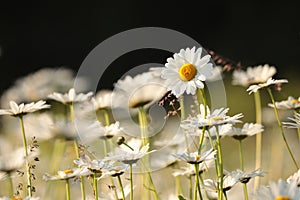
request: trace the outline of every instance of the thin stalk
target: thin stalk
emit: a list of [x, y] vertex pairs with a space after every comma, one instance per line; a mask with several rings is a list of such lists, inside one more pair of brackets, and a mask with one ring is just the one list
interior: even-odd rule
[[[140, 128], [141, 135], [142, 141], [142, 145], [144, 146], [149, 143], [148, 139], [148, 135], [147, 126], [148, 125], [146, 113], [145, 109], [143, 107], [139, 107], [138, 110], [138, 116]], [[147, 155], [143, 158], [141, 158], [145, 161], [144, 166], [146, 171], [148, 171], [148, 167], [150, 162], [149, 161], [149, 156]], [[143, 174], [143, 185], [148, 187], [148, 186], [150, 182], [149, 178], [148, 178], [147, 174]], [[148, 192], [144, 194], [143, 198], [146, 200], [148, 200], [150, 196], [150, 191], [146, 191]]]
[[120, 175], [117, 176], [118, 180], [119, 186], [121, 189], [122, 196], [123, 200], [125, 200], [125, 195], [123, 186], [122, 181]]
[[[175, 178], [176, 188], [176, 195], [179, 196], [181, 194], [182, 190], [181, 185], [181, 181], [180, 176], [176, 176]], [[175, 165], [175, 168], [179, 168], [178, 162], [177, 162], [173, 165]]]
[[242, 140], [238, 140], [239, 142], [239, 151], [240, 165], [241, 170], [244, 170], [243, 153]]
[[[179, 99], [180, 105], [181, 121], [185, 120], [186, 116], [185, 111], [184, 99], [184, 96], [180, 96]], [[185, 146], [187, 150], [187, 152], [189, 152], [189, 148], [187, 135], [185, 129], [183, 129], [185, 141]]]
[[133, 183], [132, 168], [132, 164], [129, 164], [130, 170], [130, 200], [133, 200]]
[[97, 175], [95, 172], [93, 175], [93, 187], [95, 200], [98, 200], [98, 188], [97, 179]]
[[[80, 176], [80, 182], [81, 194], [82, 200], [85, 200], [85, 192], [84, 177], [82, 176]], [[72, 102], [69, 106], [70, 112], [70, 116], [71, 122], [75, 123], [74, 107], [73, 103]], [[76, 155], [76, 158], [80, 158], [79, 146], [78, 143], [77, 139], [74, 139], [74, 147]]]
[[295, 159], [287, 142], [285, 135], [284, 129], [282, 125], [282, 123], [280, 119], [277, 107], [271, 90], [270, 88], [267, 88], [267, 90], [269, 94], [273, 104], [275, 113], [278, 123], [279, 126], [281, 131], [281, 134], [287, 149], [291, 158], [292, 159], [295, 166], [297, 170], [299, 169], [298, 165]]
[[195, 184], [194, 199], [196, 200], [197, 198], [197, 191], [198, 189], [199, 196], [201, 200], [203, 199], [201, 192], [201, 190], [199, 182], [200, 177], [199, 176], [199, 164], [195, 164], [195, 171], [196, 175], [195, 177], [196, 181]]
[[218, 200], [222, 200], [223, 198], [223, 162], [221, 146], [220, 136], [218, 131], [218, 127], [216, 127], [217, 131], [216, 130], [217, 142], [217, 147], [218, 157], [217, 155], [218, 161], [218, 180], [219, 178], [218, 184], [219, 182], [218, 188], [219, 186], [218, 195]]
[[189, 176], [189, 196], [190, 200], [194, 199], [193, 198], [193, 188], [192, 190], [193, 186], [192, 181], [192, 176]]
[[246, 200], [250, 199], [248, 197], [247, 184], [248, 183], [243, 183], [243, 188], [245, 200]]
[[[261, 167], [262, 153], [262, 133], [257, 133], [256, 136], [256, 153], [255, 168], [257, 169]], [[256, 123], [261, 124], [262, 124], [262, 119], [261, 104], [261, 100], [259, 91], [258, 91], [254, 93], [255, 108], [256, 118]], [[257, 177], [255, 177], [254, 184], [254, 189], [256, 189], [258, 188], [260, 179]]]
[[104, 114], [104, 117], [106, 126], [109, 126], [110, 124], [110, 119], [109, 114], [107, 109], [105, 109], [103, 110]]
[[[110, 121], [109, 114], [107, 109], [103, 109], [103, 114], [105, 121], [106, 126], [109, 126], [110, 125]], [[104, 153], [104, 155], [107, 156], [108, 150], [107, 141], [105, 138], [103, 141]], [[110, 151], [112, 151], [113, 143], [112, 144], [112, 139], [109, 139], [110, 147]], [[115, 186], [114, 182], [112, 177], [110, 177], [110, 180], [113, 187]], [[118, 199], [118, 195], [116, 190], [114, 190], [114, 194], [116, 198], [117, 199]]]
[[65, 184], [66, 190], [66, 199], [69, 200], [70, 200], [70, 188], [69, 179], [66, 179], [66, 186]]
[[[206, 118], [207, 114], [207, 101], [205, 95], [205, 93], [203, 89], [199, 89], [197, 90], [199, 95], [198, 96], [198, 102], [200, 102], [200, 98], [204, 106], [204, 118]], [[203, 127], [202, 129], [202, 133], [200, 137], [198, 149], [198, 153], [200, 153], [203, 143], [204, 139], [205, 129], [207, 128]]]
[[22, 131], [22, 135], [24, 150], [25, 158], [26, 172], [27, 176], [27, 180], [28, 196], [31, 197], [32, 197], [32, 190], [31, 175], [30, 164], [29, 166], [28, 157], [27, 142], [26, 138], [24, 125], [23, 116], [20, 116], [19, 119], [20, 119], [20, 123]]
[[[243, 153], [242, 140], [239, 140], [239, 150], [240, 162], [240, 166], [241, 170], [245, 171], [244, 170], [244, 166], [243, 157]], [[243, 185], [244, 196], [245, 200], [248, 200], [248, 196], [247, 185], [245, 182]]]
[[13, 195], [13, 189], [14, 191], [13, 185], [13, 181], [10, 173], [8, 173], [8, 194], [11, 198]]

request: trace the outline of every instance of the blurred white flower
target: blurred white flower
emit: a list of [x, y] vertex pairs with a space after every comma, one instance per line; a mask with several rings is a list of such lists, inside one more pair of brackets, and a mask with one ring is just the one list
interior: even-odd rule
[[276, 73], [276, 68], [267, 64], [263, 65], [261, 65], [254, 67], [248, 67], [246, 71], [240, 70], [235, 70], [233, 73], [233, 79], [232, 84], [235, 85], [240, 85], [246, 87], [247, 87], [252, 84], [264, 83]]
[[146, 155], [151, 153], [155, 150], [149, 151], [149, 144], [147, 144], [144, 146], [142, 146], [142, 141], [138, 139], [132, 138], [132, 139], [128, 141], [127, 145], [122, 144], [120, 147], [115, 148], [114, 153], [115, 154], [109, 154], [109, 157], [106, 158], [107, 160], [118, 161], [122, 162], [126, 164], [130, 164], [130, 165], [134, 164], [140, 159]]
[[105, 139], [109, 139], [122, 133], [123, 129], [124, 128], [120, 127], [120, 123], [118, 121], [109, 125], [110, 126], [104, 126], [98, 121], [97, 121], [86, 127], [86, 129], [84, 130], [86, 137], [97, 138]]
[[223, 71], [223, 67], [219, 66], [216, 66], [213, 68], [212, 75], [207, 77], [206, 80], [206, 82], [213, 82], [218, 81], [223, 79], [222, 73]]
[[92, 174], [91, 171], [86, 168], [71, 168], [73, 169], [60, 170], [54, 175], [45, 174], [44, 173], [43, 178], [45, 181], [60, 180], [65, 180], [77, 177], [83, 176], [87, 176]]
[[213, 64], [209, 63], [210, 59], [210, 55], [206, 55], [202, 57], [202, 48], [198, 48], [194, 47], [192, 49], [188, 48], [184, 49], [181, 49], [179, 53], [175, 53], [172, 58], [168, 58], [165, 67], [162, 71], [161, 77], [166, 80], [166, 84], [169, 90], [177, 97], [181, 96], [184, 93], [195, 95], [197, 88], [204, 88], [204, 81], [206, 81], [207, 77], [211, 76], [213, 71]]
[[288, 80], [284, 79], [277, 80], [270, 78], [266, 81], [268, 82], [261, 83], [256, 85], [250, 85], [248, 89], [247, 88], [247, 92], [249, 92], [249, 94], [254, 93], [252, 92], [257, 92], [259, 89], [267, 87], [271, 85], [281, 84], [284, 83], [288, 83]]
[[278, 182], [278, 183], [271, 181], [270, 182], [268, 187], [266, 186], [261, 186], [256, 192], [254, 198], [258, 200], [295, 200], [300, 199], [300, 188], [297, 187], [297, 183], [296, 182], [292, 182], [288, 183], [285, 181], [281, 179]]
[[[218, 198], [218, 186], [216, 181], [209, 179], [205, 179], [204, 181], [203, 188], [206, 190], [210, 200], [211, 199], [217, 200]], [[233, 188], [239, 181], [239, 175], [235, 173], [228, 173], [230, 174], [226, 174], [223, 178], [223, 191], [226, 192], [227, 192]]]
[[296, 129], [300, 128], [300, 111], [298, 114], [297, 112], [294, 116], [294, 118], [289, 117], [288, 119], [289, 119], [293, 122], [281, 122], [283, 123], [285, 127], [290, 128], [298, 128]]
[[[59, 68], [43, 68], [35, 72], [28, 75], [17, 80], [12, 87], [5, 91], [1, 97], [1, 106], [8, 106], [9, 101], [14, 101], [18, 104], [22, 102], [32, 102], [37, 101], [43, 99], [45, 100], [50, 93], [55, 92], [64, 92], [74, 85], [74, 72], [70, 69], [61, 67]], [[76, 77], [76, 82], [81, 83], [77, 85], [81, 87], [76, 89], [81, 91], [87, 88], [87, 80], [82, 77]]]
[[117, 81], [114, 85], [115, 88], [112, 95], [112, 106], [115, 108], [136, 109], [140, 107], [148, 108], [150, 106], [155, 103], [162, 98], [167, 91], [162, 79], [158, 77], [153, 76], [153, 72], [144, 72], [133, 77], [127, 76], [123, 79]]
[[237, 114], [231, 117], [226, 115], [229, 110], [229, 108], [225, 108], [215, 109], [211, 114], [208, 106], [206, 112], [206, 117], [205, 114], [204, 106], [202, 103], [200, 106], [200, 113], [196, 117], [192, 117], [188, 118], [181, 123], [181, 127], [185, 129], [189, 129], [195, 127], [204, 127], [215, 126], [225, 124], [231, 124], [240, 123], [241, 121], [237, 119], [239, 119], [243, 117], [242, 113]]
[[91, 100], [94, 106], [94, 109], [97, 110], [111, 108], [112, 100], [112, 91], [110, 90], [101, 90], [96, 93], [95, 97], [91, 97], [93, 98]]
[[36, 102], [34, 102], [27, 104], [22, 103], [19, 105], [15, 102], [14, 101], [10, 101], [10, 109], [0, 109], [0, 115], [9, 115], [17, 117], [17, 116], [21, 116], [25, 115], [29, 113], [31, 113], [44, 109], [50, 108], [50, 105], [46, 104], [46, 102], [41, 100], [35, 103]]
[[89, 92], [85, 94], [83, 93], [79, 93], [77, 94], [74, 88], [71, 88], [68, 93], [63, 93], [65, 94], [55, 92], [52, 94], [48, 95], [48, 98], [59, 102], [65, 104], [70, 104], [79, 102], [83, 102], [89, 100], [93, 94], [93, 92]]
[[241, 140], [254, 135], [258, 133], [261, 133], [264, 129], [263, 130], [263, 125], [255, 123], [245, 123], [242, 128], [240, 128], [232, 127], [231, 131], [229, 131], [224, 135], [227, 136], [232, 137], [236, 139]]
[[[289, 96], [287, 100], [284, 100], [279, 102], [275, 102], [275, 104], [278, 110], [279, 109], [286, 110], [290, 110], [300, 108], [300, 97], [298, 97], [298, 99], [293, 98], [295, 97]], [[271, 103], [270, 103], [267, 105], [273, 108], [275, 106]]]
[[8, 174], [15, 171], [20, 169], [24, 166], [25, 160], [24, 152], [24, 148], [19, 148], [15, 150], [14, 151], [5, 153], [0, 156], [0, 171], [8, 173]]
[[287, 183], [289, 183], [289, 184], [293, 182], [296, 182], [298, 187], [300, 186], [300, 170], [299, 170], [292, 175], [287, 178]]
[[[195, 174], [195, 166], [193, 165], [188, 165], [179, 169], [175, 169], [172, 174], [172, 175], [176, 177], [177, 176], [194, 176]], [[214, 166], [215, 162], [214, 159], [209, 159], [211, 160], [206, 160], [200, 163], [199, 166], [199, 173], [201, 174]]]
[[256, 176], [262, 177], [267, 173], [263, 171], [262, 171], [259, 169], [257, 169], [251, 172], [247, 173], [239, 169], [237, 169], [237, 170], [230, 173], [235, 174], [235, 177], [238, 177], [238, 180], [242, 183], [247, 183], [249, 182], [251, 178], [258, 177]]
[[172, 154], [172, 155], [180, 160], [184, 161], [190, 164], [198, 164], [205, 161], [213, 159], [215, 159], [216, 150], [211, 149], [207, 151], [201, 154], [200, 155], [198, 151], [196, 152], [188, 153], [190, 152], [185, 152], [181, 154]]

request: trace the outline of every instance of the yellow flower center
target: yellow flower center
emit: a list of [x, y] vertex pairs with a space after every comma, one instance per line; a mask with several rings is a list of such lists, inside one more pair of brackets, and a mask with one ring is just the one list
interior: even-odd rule
[[294, 99], [290, 102], [293, 104], [300, 104], [300, 101], [298, 99]]
[[197, 72], [197, 70], [194, 65], [187, 63], [189, 64], [185, 64], [180, 67], [179, 72], [179, 76], [182, 81], [188, 81], [192, 80], [195, 76]]
[[200, 155], [196, 155], [196, 157], [195, 157], [197, 162], [200, 161], [200, 157], [201, 159]]
[[291, 200], [289, 197], [285, 196], [277, 196], [277, 198], [276, 196], [274, 200]]
[[72, 169], [69, 169], [62, 171], [66, 174], [70, 174], [74, 172]]
[[10, 198], [10, 200], [22, 200], [22, 198], [20, 197], [14, 197]]

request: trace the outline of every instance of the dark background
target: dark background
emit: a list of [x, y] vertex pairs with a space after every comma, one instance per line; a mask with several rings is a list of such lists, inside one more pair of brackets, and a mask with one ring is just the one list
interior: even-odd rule
[[[10, 86], [19, 77], [41, 68], [47, 67], [68, 66], [76, 71], [88, 53], [102, 41], [115, 34], [133, 28], [148, 26], [154, 26], [174, 29], [188, 35], [196, 40], [203, 46], [236, 61], [241, 61], [242, 65], [252, 65], [268, 63], [277, 66], [280, 77], [295, 76], [299, 75], [300, 31], [300, 1], [266, 1], [256, 0], [252, 1], [230, 0], [209, 0], [205, 1], [177, 1], [105, 1], [91, 2], [83, 1], [79, 3], [64, 1], [52, 3], [28, 2], [24, 3], [14, 2], [10, 5], [1, 3], [0, 10], [0, 44], [2, 51], [0, 59], [1, 72], [0, 81], [0, 92]], [[150, 51], [133, 52], [116, 60], [110, 68], [111, 72], [122, 71], [136, 65], [149, 62], [163, 63], [172, 53], [149, 50]], [[117, 75], [107, 78], [105, 87], [109, 87], [117, 79]]]

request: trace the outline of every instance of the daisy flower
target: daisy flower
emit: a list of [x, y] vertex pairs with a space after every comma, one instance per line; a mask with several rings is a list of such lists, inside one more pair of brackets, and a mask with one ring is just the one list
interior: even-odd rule
[[189, 129], [195, 127], [204, 127], [215, 126], [225, 124], [231, 124], [240, 123], [241, 121], [237, 119], [239, 119], [243, 117], [242, 113], [237, 114], [231, 117], [226, 115], [229, 110], [229, 108], [223, 108], [217, 109], [210, 113], [210, 109], [207, 107], [206, 117], [205, 114], [204, 106], [202, 103], [200, 106], [200, 114], [199, 114], [195, 117], [191, 117], [181, 122], [181, 127], [185, 129]]
[[[300, 97], [298, 97], [298, 99], [293, 98], [295, 97], [289, 96], [287, 100], [284, 100], [279, 102], [275, 102], [275, 104], [277, 108], [277, 109], [288, 110], [292, 110], [300, 108]], [[271, 107], [274, 108], [274, 105], [270, 103], [267, 105]]]
[[300, 128], [300, 111], [298, 114], [297, 112], [294, 116], [294, 118], [289, 117], [288, 119], [289, 119], [293, 122], [281, 122], [286, 126], [284, 127], [291, 128]]
[[99, 110], [104, 109], [111, 108], [112, 100], [112, 91], [108, 90], [101, 90], [96, 93], [95, 97], [92, 97], [91, 101], [92, 101], [95, 110]]
[[240, 70], [235, 70], [233, 73], [233, 79], [232, 84], [235, 85], [240, 85], [246, 87], [247, 87], [252, 84], [263, 83], [267, 81], [270, 78], [276, 73], [276, 68], [267, 64], [263, 65], [261, 65], [254, 67], [248, 67], [246, 71]]
[[258, 177], [256, 176], [262, 177], [267, 173], [263, 171], [260, 171], [260, 169], [257, 169], [251, 172], [247, 173], [239, 169], [236, 169], [238, 170], [232, 172], [233, 175], [235, 173], [238, 178], [238, 179], [241, 183], [245, 183], [244, 184], [249, 182], [251, 178]]
[[298, 170], [298, 171], [294, 173], [294, 174], [287, 178], [287, 183], [289, 183], [289, 184], [293, 182], [296, 182], [298, 187], [300, 186], [300, 170]]
[[284, 83], [288, 83], [288, 80], [284, 79], [277, 80], [270, 78], [266, 81], [268, 82], [261, 83], [256, 85], [250, 85], [248, 89], [247, 90], [249, 93], [250, 94], [254, 92], [257, 92], [259, 89], [267, 87], [271, 85], [281, 84]]
[[218, 81], [223, 79], [222, 73], [223, 71], [223, 67], [219, 66], [216, 66], [213, 68], [212, 75], [207, 77], [206, 80], [206, 82], [213, 82]]
[[128, 146], [123, 145], [119, 146], [121, 147], [115, 148], [114, 154], [110, 154], [110, 156], [105, 159], [107, 160], [118, 161], [131, 165], [137, 163], [137, 161], [146, 155], [151, 153], [155, 151], [156, 150], [149, 151], [149, 144], [147, 144], [144, 146], [142, 146], [142, 141], [138, 139], [134, 139], [134, 138], [130, 140], [129, 140], [127, 144]]
[[[172, 175], [176, 177], [177, 176], [194, 176], [195, 174], [195, 167], [192, 165], [188, 165], [179, 169], [175, 169], [172, 174]], [[209, 169], [213, 167], [215, 162], [214, 159], [212, 159], [204, 161], [199, 164], [199, 173], [201, 174]]]
[[118, 121], [109, 125], [110, 126], [104, 126], [98, 121], [96, 121], [83, 130], [85, 133], [81, 134], [83, 135], [86, 134], [86, 137], [98, 138], [105, 139], [109, 139], [120, 134], [123, 130], [123, 129], [124, 128], [120, 127], [120, 123]]
[[[14, 85], [6, 90], [1, 97], [1, 104], [3, 107], [8, 105], [11, 100], [15, 101], [16, 103], [27, 102], [32, 102], [37, 101], [41, 99], [46, 99], [48, 95], [56, 91], [60, 92], [64, 92], [74, 85], [74, 71], [70, 69], [62, 67], [58, 67], [56, 68], [43, 68], [39, 70], [29, 74], [17, 80]], [[80, 86], [79, 90], [81, 91], [86, 89], [88, 84], [87, 85], [87, 80], [81, 77], [76, 76], [76, 82], [79, 82], [78, 86]]]
[[181, 154], [172, 154], [172, 155], [180, 160], [184, 161], [190, 164], [198, 164], [207, 160], [215, 159], [215, 157], [214, 157], [217, 151], [212, 149], [209, 150], [201, 154], [199, 154], [198, 150], [197, 152], [193, 152], [191, 153], [185, 152]]
[[209, 54], [202, 57], [202, 48], [198, 48], [194, 47], [192, 49], [188, 48], [185, 49], [181, 49], [179, 53], [175, 53], [172, 58], [168, 58], [165, 67], [162, 71], [161, 77], [166, 80], [166, 84], [169, 90], [177, 97], [181, 96], [184, 93], [190, 94], [194, 95], [196, 93], [196, 89], [199, 88], [204, 89], [204, 81], [206, 81], [207, 77], [211, 76], [213, 71], [213, 64], [209, 62], [211, 58]]
[[0, 171], [4, 172], [9, 174], [10, 173], [22, 168], [25, 162], [24, 151], [24, 149], [23, 148], [19, 148], [11, 152], [8, 152], [0, 156]]
[[261, 133], [264, 129], [263, 130], [263, 125], [255, 123], [245, 123], [242, 128], [240, 128], [232, 127], [231, 131], [226, 132], [225, 136], [229, 136], [235, 138], [233, 139], [241, 140], [254, 135], [258, 133]]
[[[207, 193], [209, 197], [209, 199], [213, 199], [217, 200], [218, 198], [218, 185], [216, 181], [209, 179], [205, 179], [203, 184], [203, 188], [206, 189]], [[223, 177], [223, 191], [226, 192], [227, 192], [233, 188], [239, 181], [239, 177], [234, 173], [229, 173]]]
[[256, 191], [255, 195], [255, 199], [260, 200], [295, 200], [300, 199], [300, 190], [297, 186], [297, 183], [295, 182], [288, 183], [285, 181], [281, 179], [278, 182], [278, 183], [272, 181], [269, 183], [269, 187], [263, 186], [262, 186]]
[[164, 86], [164, 82], [161, 78], [153, 76], [153, 72], [145, 72], [132, 77], [128, 75], [123, 79], [117, 81], [114, 85], [115, 88], [112, 95], [112, 103], [114, 108], [126, 108], [135, 109], [141, 107], [147, 108], [161, 99], [166, 92], [166, 87]]
[[86, 94], [82, 93], [76, 94], [76, 92], [74, 88], [71, 88], [68, 93], [63, 94], [61, 93], [54, 92], [53, 94], [48, 95], [48, 98], [64, 104], [70, 104], [79, 102], [83, 102], [89, 100], [93, 94], [94, 93], [90, 92]]
[[45, 101], [39, 100], [41, 101], [36, 102], [36, 103], [34, 102], [27, 104], [22, 103], [18, 105], [16, 102], [12, 101], [10, 101], [10, 109], [0, 109], [0, 115], [8, 115], [16, 117], [25, 115], [29, 113], [31, 113], [44, 109], [50, 108], [50, 105], [47, 105]]
[[43, 177], [43, 178], [45, 181], [60, 180], [65, 180], [77, 177], [83, 176], [87, 176], [93, 174], [86, 168], [74, 168], [70, 169], [62, 170], [57, 171], [57, 174], [53, 175], [45, 174]]

